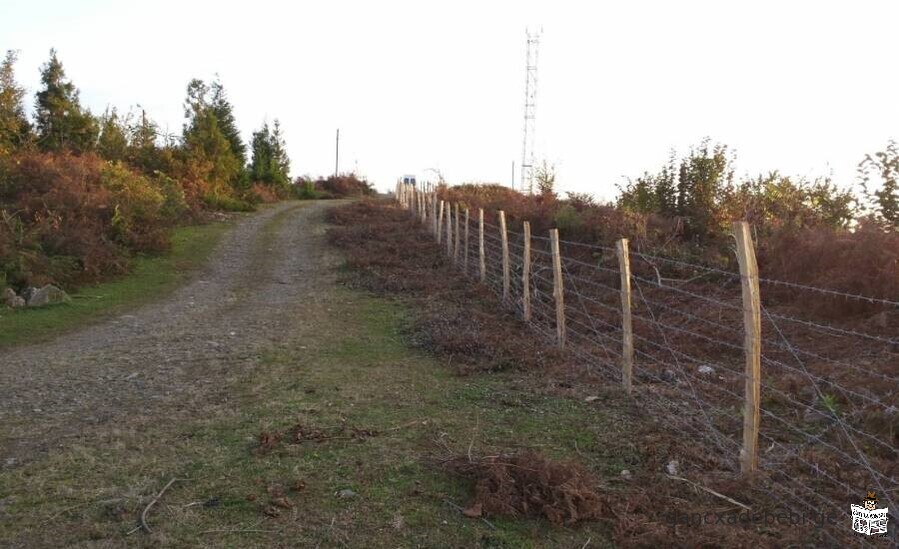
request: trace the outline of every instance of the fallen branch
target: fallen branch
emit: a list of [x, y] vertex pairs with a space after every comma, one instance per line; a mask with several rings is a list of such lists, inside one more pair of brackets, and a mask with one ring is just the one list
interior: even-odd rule
[[158, 501], [164, 494], [172, 484], [179, 480], [187, 480], [185, 479], [172, 478], [143, 510], [140, 517], [140, 528], [143, 528], [147, 533], [151, 533], [151, 530], [146, 521], [147, 516], [149, 511]]
[[691, 485], [710, 494], [725, 500], [746, 510], [751, 510], [751, 507], [743, 503], [737, 501], [720, 493], [705, 487], [693, 481], [682, 477], [671, 475], [665, 475], [669, 478], [686, 482]]

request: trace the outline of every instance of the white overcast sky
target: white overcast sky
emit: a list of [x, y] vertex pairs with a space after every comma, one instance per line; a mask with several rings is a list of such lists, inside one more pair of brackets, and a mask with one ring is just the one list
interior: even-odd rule
[[180, 133], [185, 87], [190, 78], [220, 74], [246, 138], [265, 119], [279, 118], [285, 130], [294, 175], [333, 172], [335, 128], [341, 128], [341, 170], [355, 168], [386, 190], [403, 173], [430, 175], [426, 168], [439, 168], [450, 182], [474, 181], [511, 182], [511, 163], [521, 161], [526, 26], [542, 26], [537, 105], [537, 156], [556, 165], [560, 189], [590, 192], [609, 199], [623, 178], [659, 168], [673, 147], [683, 151], [706, 136], [735, 148], [740, 175], [772, 170], [803, 176], [833, 175], [841, 185], [854, 185], [856, 163], [899, 134], [899, 2], [714, 1], [548, 2], [389, 1], [241, 2], [216, 1], [0, 0], [0, 48], [21, 50], [18, 78], [32, 93], [39, 86], [38, 69], [54, 46], [87, 106], [99, 113], [109, 104], [124, 110], [139, 103], [165, 128]]

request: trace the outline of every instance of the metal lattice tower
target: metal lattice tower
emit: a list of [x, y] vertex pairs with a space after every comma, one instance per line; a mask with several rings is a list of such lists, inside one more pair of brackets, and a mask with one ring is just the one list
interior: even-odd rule
[[535, 116], [536, 110], [538, 49], [540, 40], [540, 31], [532, 32], [526, 29], [527, 50], [526, 57], [526, 72], [522, 158], [520, 173], [520, 190], [533, 194], [535, 159], [534, 145], [535, 141]]

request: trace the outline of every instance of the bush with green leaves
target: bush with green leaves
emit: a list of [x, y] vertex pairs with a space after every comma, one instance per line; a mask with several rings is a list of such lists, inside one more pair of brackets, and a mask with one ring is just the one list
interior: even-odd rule
[[164, 220], [163, 209], [167, 200], [159, 188], [147, 177], [131, 170], [121, 163], [113, 162], [104, 165], [100, 172], [100, 184], [111, 192], [113, 215], [111, 221], [112, 232], [116, 240], [127, 247], [138, 250], [160, 250], [168, 244], [168, 234], [166, 229], [172, 220]]
[[[899, 146], [894, 140], [890, 140], [884, 150], [872, 154], [868, 154], [859, 165], [859, 175], [864, 194], [868, 202], [867, 209], [879, 223], [889, 230], [899, 230]], [[879, 182], [879, 186], [874, 184]]]

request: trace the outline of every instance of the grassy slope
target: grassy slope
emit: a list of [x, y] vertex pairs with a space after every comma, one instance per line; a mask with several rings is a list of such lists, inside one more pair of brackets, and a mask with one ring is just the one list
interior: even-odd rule
[[14, 311], [0, 307], [0, 349], [14, 345], [39, 342], [53, 337], [66, 330], [92, 322], [156, 298], [175, 287], [192, 271], [203, 264], [229, 225], [225, 222], [216, 222], [205, 225], [183, 227], [175, 230], [172, 239], [172, 250], [169, 254], [157, 256], [143, 256], [136, 259], [131, 273], [119, 279], [84, 288], [72, 295], [73, 301], [67, 304], [38, 309]]
[[[614, 412], [600, 411], [605, 399], [588, 403], [533, 390], [523, 373], [455, 377], [435, 359], [408, 349], [403, 340], [404, 309], [395, 303], [347, 290], [336, 290], [310, 304], [306, 324], [293, 347], [274, 350], [261, 358], [257, 367], [223, 383], [232, 397], [182, 421], [158, 421], [145, 428], [123, 427], [89, 438], [72, 450], [0, 474], [0, 546], [17, 540], [31, 546], [88, 544], [170, 544], [176, 546], [471, 547], [582, 546], [590, 538], [590, 547], [607, 546], [608, 532], [602, 522], [574, 529], [554, 528], [540, 521], [492, 519], [495, 529], [478, 520], [465, 518], [443, 500], [465, 505], [471, 488], [466, 482], [430, 467], [424, 456], [441, 453], [437, 438], [456, 450], [482, 452], [517, 444], [533, 446], [553, 456], [575, 456], [608, 479], [630, 464], [634, 454], [622, 449], [624, 437]], [[353, 426], [381, 431], [382, 435], [364, 440], [336, 440], [279, 446], [266, 456], [252, 454], [259, 431], [287, 429], [298, 421], [324, 428], [344, 421]], [[286, 492], [295, 506], [274, 519], [263, 514], [267, 484], [291, 485], [299, 479], [306, 483], [303, 492]], [[172, 477], [190, 478], [173, 486], [149, 515], [153, 534], [135, 532], [126, 537], [149, 499]], [[359, 496], [341, 499], [334, 493], [349, 488]]]

